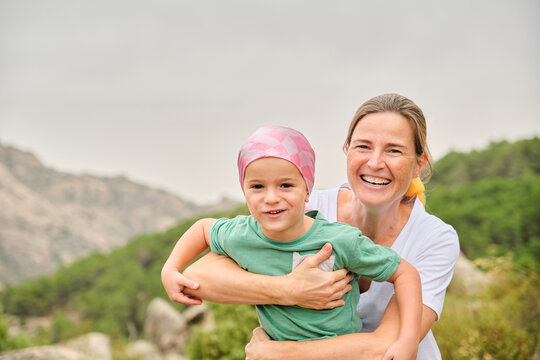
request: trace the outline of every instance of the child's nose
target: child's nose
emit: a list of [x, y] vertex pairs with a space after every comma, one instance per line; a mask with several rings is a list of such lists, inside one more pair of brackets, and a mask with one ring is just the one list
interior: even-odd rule
[[268, 203], [273, 203], [279, 201], [279, 197], [276, 191], [276, 190], [269, 188], [266, 192], [265, 201]]

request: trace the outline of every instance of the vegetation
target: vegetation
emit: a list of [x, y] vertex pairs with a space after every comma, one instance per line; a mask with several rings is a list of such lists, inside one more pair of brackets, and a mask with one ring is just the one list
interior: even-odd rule
[[428, 199], [428, 209], [446, 222], [453, 225], [459, 235], [461, 250], [471, 259], [485, 256], [493, 250], [498, 255], [503, 255], [509, 252], [514, 252], [516, 262], [535, 271], [540, 273], [540, 176], [529, 175], [519, 179], [508, 179], [497, 177], [467, 183], [455, 188], [444, 186], [432, 186], [435, 190], [430, 193]]
[[451, 152], [435, 163], [435, 170], [431, 182], [434, 184], [454, 187], [458, 187], [464, 184], [479, 180], [495, 178], [518, 179], [533, 175], [540, 175], [540, 140], [537, 136], [533, 138], [521, 140], [513, 143], [507, 141], [493, 142], [485, 149], [480, 151], [476, 150], [468, 153]]
[[[181, 234], [187, 230], [197, 219], [184, 222], [162, 233], [150, 235], [142, 235], [134, 239], [126, 246], [115, 250], [108, 254], [95, 254], [76, 262], [70, 266], [62, 268], [52, 275], [31, 279], [16, 286], [8, 285], [0, 293], [0, 303], [6, 313], [18, 316], [23, 319], [36, 316], [53, 316], [53, 325], [50, 331], [44, 331], [31, 340], [33, 344], [49, 344], [91, 331], [98, 331], [109, 334], [116, 340], [120, 340], [128, 336], [128, 328], [134, 326], [141, 333], [148, 303], [155, 297], [161, 297], [168, 300], [160, 280], [161, 267]], [[239, 213], [246, 213], [246, 209], [242, 207], [232, 211], [213, 215], [214, 217], [233, 216]], [[73, 319], [69, 314], [77, 313], [82, 320]], [[175, 305], [181, 311], [182, 305]], [[0, 347], [0, 351], [8, 349]]]
[[195, 359], [208, 360], [212, 359], [231, 360], [241, 360], [245, 359], [244, 347], [251, 339], [252, 330], [259, 325], [254, 306], [246, 305], [235, 305], [211, 304], [210, 305], [214, 312], [215, 320], [215, 329], [210, 332], [206, 332], [199, 328], [194, 328], [190, 337], [186, 348], [186, 352], [191, 359]]
[[[492, 143], [486, 150], [468, 153], [450, 153], [435, 164], [435, 174], [427, 189], [428, 210], [455, 227], [459, 235], [462, 250], [497, 281], [476, 294], [467, 294], [454, 287], [448, 292], [443, 316], [434, 329], [444, 359], [528, 359], [535, 353], [540, 331], [540, 312], [538, 300], [540, 294], [540, 139], [534, 138], [513, 143], [505, 142]], [[52, 343], [90, 331], [100, 331], [109, 334], [119, 343], [128, 337], [128, 328], [135, 328], [141, 333], [147, 304], [155, 297], [167, 298], [160, 281], [161, 267], [178, 238], [196, 219], [182, 223], [162, 233], [140, 235], [124, 247], [107, 254], [96, 254], [61, 269], [52, 275], [30, 280], [15, 286], [6, 286], [0, 293], [0, 305], [6, 314], [19, 316], [22, 320], [35, 316], [51, 316], [53, 325], [30, 338], [8, 336], [6, 318], [0, 313], [0, 352], [29, 345]], [[199, 329], [194, 330], [187, 346], [188, 355], [195, 359], [244, 359], [243, 349], [258, 321], [252, 306], [209, 304], [217, 316], [215, 329], [209, 333]], [[230, 212], [216, 215], [230, 217], [247, 210], [243, 207]]]
[[22, 336], [12, 336], [8, 334], [8, 323], [2, 314], [2, 309], [0, 306], [0, 352], [5, 351], [16, 349], [28, 346], [28, 341]]
[[539, 351], [540, 332], [540, 277], [534, 272], [526, 271], [513, 263], [511, 254], [501, 257], [488, 257], [475, 261], [494, 280], [491, 285], [479, 292], [470, 294], [451, 287], [446, 295], [444, 312], [439, 322], [434, 325], [434, 331], [443, 359], [454, 360], [522, 359], [531, 359], [535, 353]]

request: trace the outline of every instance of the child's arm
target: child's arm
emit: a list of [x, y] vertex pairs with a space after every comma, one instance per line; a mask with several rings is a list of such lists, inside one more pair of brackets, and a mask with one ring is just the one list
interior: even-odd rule
[[190, 298], [184, 295], [185, 280], [180, 273], [183, 268], [187, 265], [198, 255], [209, 247], [209, 231], [211, 226], [215, 219], [206, 218], [199, 220], [184, 233], [178, 241], [164, 265], [162, 269], [161, 276], [162, 282], [169, 297], [172, 301], [188, 305], [196, 305], [201, 303], [201, 300], [196, 298]]
[[398, 339], [388, 349], [383, 359], [385, 360], [390, 359], [416, 359], [416, 354], [420, 338], [420, 330], [422, 322], [422, 312], [423, 308], [421, 284], [420, 277], [416, 269], [406, 260], [402, 259], [396, 271], [387, 281], [393, 283], [399, 310], [400, 323], [401, 325]]

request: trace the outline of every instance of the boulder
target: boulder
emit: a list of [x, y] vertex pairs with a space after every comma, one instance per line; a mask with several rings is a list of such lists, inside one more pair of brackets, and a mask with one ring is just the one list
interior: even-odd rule
[[144, 327], [144, 333], [147, 339], [155, 344], [161, 352], [165, 354], [171, 352], [178, 353], [182, 353], [188, 336], [187, 329], [187, 322], [180, 312], [173, 308], [170, 303], [160, 298], [155, 298], [149, 305], [147, 311], [147, 315]]
[[491, 277], [479, 269], [462, 253], [460, 253], [454, 271], [452, 282], [450, 287], [451, 291], [459, 289], [458, 291], [468, 293], [474, 293], [484, 288], [493, 281]]
[[68, 348], [79, 352], [85, 354], [88, 359], [93, 360], [112, 360], [112, 355], [110, 342], [110, 338], [104, 334], [95, 332], [93, 333], [89, 333], [79, 337], [65, 341], [62, 345]]
[[138, 340], [127, 345], [124, 352], [125, 356], [129, 359], [148, 360], [163, 360], [163, 357], [160, 353], [158, 348], [152, 343], [148, 341], [142, 340]]
[[175, 353], [170, 353], [165, 355], [164, 360], [190, 360], [189, 358], [184, 355], [179, 354]]
[[188, 306], [182, 314], [187, 322], [188, 326], [197, 325], [201, 327], [205, 331], [212, 331], [214, 328], [214, 319], [211, 310], [207, 308], [204, 303], [199, 305]]
[[54, 346], [46, 346], [32, 347], [3, 353], [0, 357], [3, 360], [89, 360], [91, 359], [84, 354], [75, 350], [65, 347], [56, 345]]

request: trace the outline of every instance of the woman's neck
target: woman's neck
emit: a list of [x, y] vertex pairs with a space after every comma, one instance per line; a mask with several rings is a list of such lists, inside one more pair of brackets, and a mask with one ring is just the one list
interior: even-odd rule
[[338, 197], [338, 221], [345, 222], [360, 229], [362, 233], [377, 244], [389, 247], [391, 246], [407, 222], [412, 208], [409, 206], [400, 202], [392, 203], [384, 207], [372, 207], [362, 204], [354, 195], [352, 191], [340, 191], [343, 195]]

